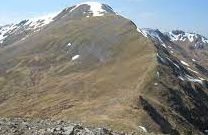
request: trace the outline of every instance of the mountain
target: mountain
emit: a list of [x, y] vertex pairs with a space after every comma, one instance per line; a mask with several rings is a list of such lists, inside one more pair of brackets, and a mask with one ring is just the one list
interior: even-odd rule
[[[165, 111], [165, 113], [169, 112], [173, 117], [173, 112], [179, 114], [180, 118], [173, 118], [175, 119], [184, 119], [190, 124], [196, 128], [203, 132], [207, 131], [208, 122], [207, 109], [207, 90], [208, 86], [207, 79], [207, 74], [206, 55], [207, 50], [206, 49], [207, 45], [206, 38], [197, 34], [190, 33], [186, 33], [181, 31], [175, 31], [167, 33], [163, 33], [158, 30], [150, 29], [143, 29], [139, 31], [145, 36], [150, 38], [155, 44], [157, 51], [157, 57], [160, 67], [158, 74], [160, 92], [165, 95], [158, 96], [162, 99], [161, 103], [165, 103], [171, 110]], [[200, 42], [204, 49], [196, 47]], [[165, 92], [163, 91], [164, 87], [166, 87]], [[175, 117], [179, 116], [174, 116]]]
[[28, 20], [24, 20], [17, 24], [13, 24], [2, 26], [0, 28], [0, 46], [2, 47], [13, 43], [20, 40], [24, 40], [28, 37], [33, 33], [38, 31], [42, 29], [41, 28], [53, 21], [53, 17], [57, 15], [55, 14], [51, 15], [45, 16], [39, 18], [35, 18]]
[[204, 37], [198, 34], [194, 33], [187, 33], [183, 31], [179, 30], [175, 30], [173, 31], [168, 33], [164, 33], [170, 38], [171, 41], [176, 42], [186, 42], [193, 43], [194, 45], [193, 47], [198, 49], [202, 49], [202, 48], [207, 46], [202, 46], [205, 44], [206, 45], [208, 44], [208, 40]]
[[[109, 6], [101, 4], [102, 9], [100, 13], [102, 16], [94, 14], [98, 7], [93, 7], [87, 4], [81, 4], [65, 9], [56, 15], [50, 23], [41, 27], [39, 31], [33, 32], [24, 40], [19, 40], [0, 48], [0, 76], [0, 96], [1, 102], [0, 117], [18, 117], [49, 118], [62, 119], [87, 123], [88, 125], [104, 126], [118, 130], [129, 132], [133, 130], [137, 131], [144, 131], [138, 126], [143, 126], [142, 123], [138, 123], [142, 117], [139, 115], [140, 111], [131, 107], [132, 103], [136, 103], [137, 93], [145, 86], [142, 84], [138, 84], [138, 81], [148, 82], [151, 77], [146, 75], [153, 71], [154, 61], [154, 47], [150, 45], [150, 41], [137, 32], [137, 28], [133, 22], [113, 12]], [[141, 66], [138, 65], [147, 58], [149, 60]], [[84, 12], [89, 12], [89, 17]]]
[[80, 122], [87, 126], [110, 128], [115, 131], [130, 133], [141, 134], [162, 133], [175, 135], [180, 134], [206, 134], [208, 125], [208, 99], [207, 90], [208, 86], [207, 57], [206, 53], [207, 39], [201, 35], [179, 31], [164, 33], [158, 30], [148, 29], [140, 29], [130, 20], [119, 15], [108, 5], [95, 2], [88, 2], [69, 7], [54, 15], [35, 19], [31, 19], [23, 21], [18, 24], [8, 25], [0, 27], [0, 39], [1, 43], [0, 54], [0, 117], [18, 117], [22, 118], [63, 120], [75, 122]]
[[85, 2], [87, 3], [83, 3], [67, 8], [60, 13], [57, 17], [57, 18], [65, 16], [65, 17], [72, 18], [89, 17], [103, 16], [107, 14], [116, 14], [111, 7], [106, 4], [102, 4], [97, 2]]
[[53, 21], [58, 21], [60, 18], [68, 20], [69, 19], [78, 19], [82, 17], [102, 16], [108, 14], [116, 14], [111, 7], [105, 4], [103, 4], [95, 2], [85, 2], [87, 3], [82, 3], [72, 7], [64, 9], [61, 13], [55, 13], [51, 14], [41, 17], [24, 20], [17, 24], [13, 24], [2, 26], [0, 26], [0, 46], [5, 46], [13, 43], [20, 40], [24, 40], [29, 37], [31, 33], [37, 32], [39, 31], [45, 26]]
[[[203, 69], [208, 68], [207, 61], [208, 41], [204, 36], [194, 33], [187, 33], [180, 30], [176, 30], [171, 32], [165, 32], [163, 33], [158, 30], [150, 29], [142, 29], [142, 33], [147, 37], [148, 36], [155, 41], [163, 45], [168, 51], [174, 55], [175, 55], [174, 51], [175, 52], [177, 53], [177, 57], [180, 59], [187, 59], [187, 61], [190, 61], [200, 65], [204, 67]], [[202, 72], [203, 74], [206, 73], [204, 69]]]

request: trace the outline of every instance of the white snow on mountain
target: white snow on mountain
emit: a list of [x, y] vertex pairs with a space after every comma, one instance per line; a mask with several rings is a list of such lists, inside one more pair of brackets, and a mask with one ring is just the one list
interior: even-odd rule
[[184, 65], [188, 66], [190, 65], [186, 62], [181, 60], [180, 62]]
[[69, 43], [68, 42], [67, 47], [69, 47], [73, 44]]
[[[55, 16], [57, 16], [59, 12], [55, 12], [57, 13], [53, 13], [39, 17], [37, 17], [26, 20], [23, 21], [18, 24], [8, 25], [4, 26], [0, 26], [0, 44], [3, 44], [4, 40], [10, 35], [14, 34], [15, 33], [19, 33], [20, 31], [18, 30], [21, 30], [21, 32], [27, 30], [31, 30], [34, 32], [35, 32], [39, 31], [42, 27], [47, 25], [52, 22]], [[109, 12], [113, 12], [115, 13], [112, 8], [111, 8], [106, 5], [96, 2], [87, 2], [76, 5], [72, 10], [71, 8], [70, 12], [71, 12], [76, 9], [82, 5], [87, 5], [91, 8], [86, 12], [92, 13], [92, 16], [102, 16], [106, 13]], [[89, 15], [86, 17], [90, 17]], [[23, 39], [25, 39], [24, 36]]]
[[147, 129], [145, 127], [141, 126], [138, 127], [143, 130], [145, 132], [147, 132]]
[[[103, 16], [105, 12], [106, 14], [107, 12], [107, 11], [103, 9], [103, 4], [102, 4], [98, 2], [84, 2], [86, 3], [82, 3], [77, 5], [72, 9], [69, 11], [71, 12], [75, 10], [82, 5], [86, 5], [90, 6], [90, 10], [89, 10], [92, 14], [92, 16]], [[109, 10], [114, 11], [112, 9]]]
[[196, 60], [194, 59], [191, 60], [194, 62], [196, 62]]
[[11, 34], [15, 32], [19, 32], [17, 31], [21, 28], [24, 28], [24, 30], [34, 30], [34, 32], [35, 32], [39, 31], [42, 27], [52, 22], [54, 17], [59, 13], [58, 12], [50, 14], [44, 16], [33, 18], [27, 20], [21, 21], [24, 22], [24, 21], [26, 22], [20, 25], [21, 24], [14, 24], [2, 26], [0, 28], [0, 44], [2, 44], [7, 37]]
[[57, 15], [58, 15], [59, 12], [55, 12], [57, 13], [53, 13], [43, 16], [29, 19], [25, 25], [28, 25], [29, 26], [28, 29], [35, 29], [40, 28], [52, 22], [54, 17]]
[[195, 42], [199, 43], [194, 45], [197, 46], [199, 44], [208, 44], [208, 39], [198, 34], [194, 33], [190, 33], [179, 30], [173, 30], [175, 31], [161, 33], [159, 30], [155, 29], [144, 28], [142, 29], [137, 28], [137, 31], [142, 34], [143, 34], [143, 36], [147, 37], [149, 36], [154, 39], [158, 39], [162, 44], [162, 42], [160, 34], [164, 34], [162, 35], [169, 37], [170, 41], [184, 41], [182, 42], [188, 41], [192, 43], [193, 42]]
[[90, 9], [93, 14], [93, 16], [102, 16], [105, 14], [102, 14], [107, 12], [104, 10], [103, 10], [102, 6], [103, 5], [97, 2], [86, 2], [88, 3], [84, 3], [90, 5]]
[[[201, 36], [198, 34], [192, 34], [186, 33], [182, 31], [175, 31], [167, 33], [162, 33], [158, 30], [150, 29], [137, 29], [137, 31], [141, 33], [146, 37], [148, 37], [153, 40], [160, 44], [160, 45], [165, 47], [162, 49], [164, 49], [169, 52], [174, 53], [174, 51], [178, 51], [176, 50], [173, 51], [173, 47], [169, 46], [165, 41], [170, 39], [167, 39], [168, 36], [172, 41], [184, 41], [188, 40], [191, 42], [207, 42], [207, 39], [202, 36]], [[182, 67], [179, 63], [175, 61], [173, 57], [169, 57], [169, 55], [161, 55], [166, 52], [165, 51], [162, 53], [157, 53], [157, 57], [162, 64], [172, 65], [174, 67], [173, 70], [177, 69], [178, 77], [180, 80], [184, 81], [188, 81], [201, 84], [202, 85], [204, 85], [204, 79], [199, 76], [193, 76], [184, 72], [183, 68], [185, 68], [190, 71], [196, 74], [200, 74], [199, 73], [191, 68], [191, 65], [190, 65], [186, 62], [182, 60], [179, 60], [182, 65], [187, 66], [182, 68]], [[191, 60], [194, 62], [196, 62], [195, 58]], [[199, 40], [197, 41], [194, 40]]]
[[188, 71], [189, 70], [197, 74], [198, 74], [198, 72], [188, 67]]
[[202, 38], [202, 42], [207, 43], [208, 45], [208, 39], [205, 39], [203, 36]]
[[157, 30], [146, 28], [144, 29], [137, 29], [139, 33], [140, 32], [141, 33], [146, 37], [150, 36], [152, 39], [157, 40], [160, 42], [160, 46], [161, 45], [166, 48], [167, 48], [167, 47], [160, 35], [162, 34], [159, 30], [155, 29]]
[[208, 41], [205, 37], [201, 36], [198, 34], [185, 32], [178, 30], [174, 31], [171, 32], [165, 33], [170, 39], [172, 41], [185, 41], [183, 42], [187, 41], [191, 42], [198, 41], [201, 39], [202, 42], [204, 43], [208, 43]]
[[148, 36], [147, 32], [142, 30], [143, 29], [137, 28], [137, 31], [143, 35], [144, 37], [148, 37]]
[[0, 27], [0, 43], [3, 43], [3, 40], [8, 36], [7, 33], [8, 33], [15, 29], [17, 26], [12, 24], [13, 25], [7, 25]]
[[80, 56], [81, 55], [76, 55], [72, 57], [72, 61], [73, 61], [79, 58]]
[[183, 33], [177, 34], [172, 33], [174, 32], [169, 32], [169, 35], [171, 36], [169, 36], [172, 41], [186, 41], [187, 39], [191, 42], [195, 41], [193, 40], [197, 38], [197, 34], [189, 33], [181, 32]]

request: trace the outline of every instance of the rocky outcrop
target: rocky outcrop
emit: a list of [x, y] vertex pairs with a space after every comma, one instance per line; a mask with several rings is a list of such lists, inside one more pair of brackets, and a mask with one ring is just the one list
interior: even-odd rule
[[138, 133], [124, 133], [113, 131], [110, 129], [103, 128], [99, 128], [85, 127], [84, 125], [80, 124], [74, 124], [70, 122], [62, 121], [55, 121], [47, 119], [48, 120], [32, 119], [12, 118], [0, 118], [0, 134], [5, 135], [138, 135], [155, 135], [142, 132]]

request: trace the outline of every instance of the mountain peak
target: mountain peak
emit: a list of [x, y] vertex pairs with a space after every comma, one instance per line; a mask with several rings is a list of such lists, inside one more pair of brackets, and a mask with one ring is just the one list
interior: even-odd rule
[[168, 33], [165, 34], [173, 41], [181, 41], [183, 42], [188, 41], [192, 43], [199, 42], [206, 44], [208, 43], [208, 40], [204, 37], [198, 34], [191, 32], [192, 33], [181, 31], [183, 30], [174, 30]]
[[79, 4], [74, 7], [71, 11], [71, 12], [77, 9], [78, 8], [82, 7], [82, 5], [84, 9], [84, 6], [89, 6], [90, 8], [86, 11], [89, 12], [93, 15], [91, 16], [102, 16], [106, 13], [115, 13], [111, 7], [105, 4], [104, 4], [97, 2], [86, 2]]
[[113, 9], [108, 5], [107, 4], [103, 4], [96, 2], [85, 2], [87, 3], [83, 3], [81, 4], [86, 4], [90, 6], [90, 9], [93, 14], [93, 16], [101, 16], [105, 13], [114, 13]]
[[83, 2], [85, 3], [81, 3], [71, 7], [65, 9], [59, 14], [58, 18], [63, 17], [69, 16], [70, 17], [91, 17], [104, 16], [106, 14], [117, 14], [114, 11], [109, 5], [100, 3], [98, 2]]

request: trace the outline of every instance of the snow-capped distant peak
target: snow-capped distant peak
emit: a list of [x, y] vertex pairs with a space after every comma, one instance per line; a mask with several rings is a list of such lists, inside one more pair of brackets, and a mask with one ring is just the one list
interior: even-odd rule
[[107, 5], [99, 3], [100, 2], [85, 2], [83, 3], [77, 4], [75, 7], [70, 10], [70, 12], [72, 12], [79, 8], [80, 6], [87, 5], [90, 7], [89, 12], [92, 13], [92, 16], [102, 16], [106, 13], [112, 12], [110, 13], [115, 13], [111, 7]]
[[187, 41], [192, 42], [199, 41], [199, 40], [203, 42], [204, 43], [208, 43], [208, 40], [204, 37], [199, 35], [199, 34], [184, 32], [180, 30], [174, 30], [174, 31], [166, 33], [166, 34], [170, 39], [172, 41], [185, 41], [183, 42]]

